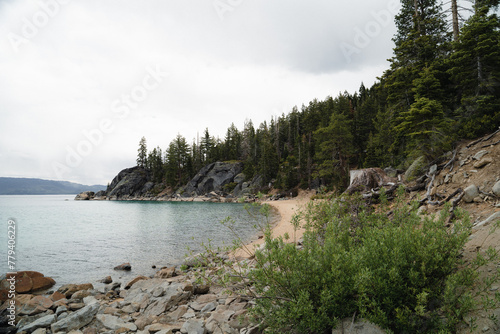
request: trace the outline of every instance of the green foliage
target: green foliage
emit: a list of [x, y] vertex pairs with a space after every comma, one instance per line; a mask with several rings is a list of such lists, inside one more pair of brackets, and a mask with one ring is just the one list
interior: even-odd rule
[[[323, 201], [311, 204], [303, 214], [307, 227], [302, 250], [280, 238], [274, 239], [267, 232], [265, 249], [256, 253], [257, 268], [248, 274], [258, 296], [255, 307], [252, 311], [257, 318], [263, 321], [269, 333], [322, 333], [334, 327], [338, 320], [356, 315], [398, 333], [403, 332], [413, 333], [443, 330], [453, 331], [458, 322], [474, 305], [471, 294], [462, 293], [455, 299], [452, 291], [469, 291], [477, 282], [468, 270], [458, 270], [461, 264], [460, 254], [470, 232], [470, 223], [464, 215], [457, 213], [459, 218], [451, 229], [446, 227], [444, 223], [448, 216], [447, 208], [437, 217], [421, 217], [416, 212], [417, 204], [408, 205], [400, 201], [390, 217], [385, 213], [387, 208], [372, 210], [357, 199], [343, 197], [332, 201]], [[443, 316], [450, 321], [442, 322]]]
[[226, 184], [223, 188], [224, 192], [229, 193], [231, 193], [237, 185], [237, 183], [233, 182]]

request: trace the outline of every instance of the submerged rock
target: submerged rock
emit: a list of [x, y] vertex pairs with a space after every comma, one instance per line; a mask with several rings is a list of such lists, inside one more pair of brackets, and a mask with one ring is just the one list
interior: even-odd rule
[[122, 264], [115, 267], [114, 266], [114, 270], [118, 270], [129, 271], [131, 270], [131, 266], [130, 263], [124, 263]]

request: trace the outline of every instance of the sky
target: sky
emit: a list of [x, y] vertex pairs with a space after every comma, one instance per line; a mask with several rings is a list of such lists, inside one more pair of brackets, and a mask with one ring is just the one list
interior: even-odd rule
[[370, 87], [388, 66], [387, 58], [392, 57], [392, 38], [396, 31], [393, 20], [399, 9], [398, 0], [272, 0], [161, 0], [40, 0], [30, 1], [0, 0], [0, 177], [27, 177], [70, 181], [85, 184], [107, 184], [121, 170], [135, 165], [139, 140], [145, 136], [149, 150], [158, 146], [164, 150], [179, 133], [191, 143], [207, 128], [212, 136], [222, 138], [232, 122], [241, 131], [247, 119], [256, 126], [316, 98], [322, 100], [345, 91], [355, 93], [362, 83]]

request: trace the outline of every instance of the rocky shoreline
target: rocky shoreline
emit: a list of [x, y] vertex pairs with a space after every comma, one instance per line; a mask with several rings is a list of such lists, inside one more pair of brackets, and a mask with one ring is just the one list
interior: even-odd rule
[[[113, 282], [108, 276], [105, 287], [97, 289], [91, 284], [70, 284], [62, 286], [56, 291], [41, 295], [31, 294], [17, 294], [15, 301], [17, 326], [4, 328], [3, 333], [34, 333], [38, 334], [55, 333], [124, 333], [129, 332], [145, 334], [152, 333], [166, 334], [171, 333], [260, 333], [258, 327], [250, 322], [248, 311], [252, 302], [233, 293], [240, 288], [236, 286], [224, 289], [215, 285], [196, 285], [196, 273], [199, 269], [187, 266], [197, 263], [191, 258], [185, 262], [182, 270], [178, 267], [162, 268], [152, 277], [139, 276], [128, 282]], [[9, 300], [2, 305], [1, 312], [7, 310]], [[209, 268], [215, 264], [205, 263]]]
[[[9, 326], [9, 307], [12, 300], [3, 295], [0, 311], [0, 333], [32, 333], [41, 334], [64, 333], [84, 334], [105, 333], [139, 333], [143, 334], [154, 333], [164, 334], [175, 333], [254, 333], [261, 333], [257, 325], [251, 323], [248, 313], [253, 301], [239, 297], [236, 291], [242, 287], [236, 285], [225, 289], [217, 285], [197, 285], [197, 273], [204, 269], [215, 270], [217, 263], [203, 261], [203, 269], [197, 267], [200, 262], [195, 255], [172, 267], [164, 267], [149, 277], [141, 275], [127, 281], [121, 279], [113, 280], [110, 275], [99, 282], [82, 284], [66, 284], [55, 290], [46, 290], [55, 284], [54, 280], [40, 273], [30, 272], [36, 282], [47, 282], [43, 287], [39, 284], [35, 286], [32, 281], [23, 278], [25, 274], [20, 272], [16, 282], [17, 292], [14, 300], [15, 304], [16, 327]], [[252, 265], [251, 255], [221, 254], [224, 258], [238, 256], [238, 261], [246, 261]], [[113, 269], [120, 271], [127, 271], [131, 269], [130, 264], [125, 263]], [[0, 289], [8, 288], [8, 277], [3, 277]], [[280, 207], [274, 207], [281, 216]]]
[[91, 191], [82, 192], [76, 196], [74, 200], [135, 200], [158, 201], [179, 201], [202, 202], [234, 202], [238, 201], [249, 202], [255, 201], [255, 195], [263, 185], [262, 177], [257, 176], [249, 180], [243, 172], [243, 164], [239, 162], [215, 162], [204, 167], [185, 185], [177, 189], [173, 189], [162, 183], [155, 183], [149, 170], [138, 166], [125, 169], [119, 172], [106, 189], [95, 193]]

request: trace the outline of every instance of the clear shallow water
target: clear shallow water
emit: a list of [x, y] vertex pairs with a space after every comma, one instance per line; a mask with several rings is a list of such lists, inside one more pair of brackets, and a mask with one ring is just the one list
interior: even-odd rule
[[[48, 196], [0, 196], [0, 275], [9, 271], [7, 265], [7, 223], [10, 218], [16, 220], [16, 271], [27, 270], [35, 270], [55, 279], [58, 286], [69, 283], [93, 283], [109, 275], [116, 279], [126, 280], [139, 275], [149, 275], [155, 272], [151, 265], [161, 267], [179, 263], [187, 252], [187, 246], [195, 252], [202, 250], [201, 243], [211, 239], [214, 245], [232, 244], [233, 234], [219, 222], [229, 216], [236, 221], [235, 228], [244, 240], [250, 240], [256, 232], [254, 228], [255, 221], [250, 217], [242, 204], [221, 203], [162, 202], [74, 201], [72, 195]], [[131, 262], [132, 272], [114, 272], [113, 267], [125, 262]]]

